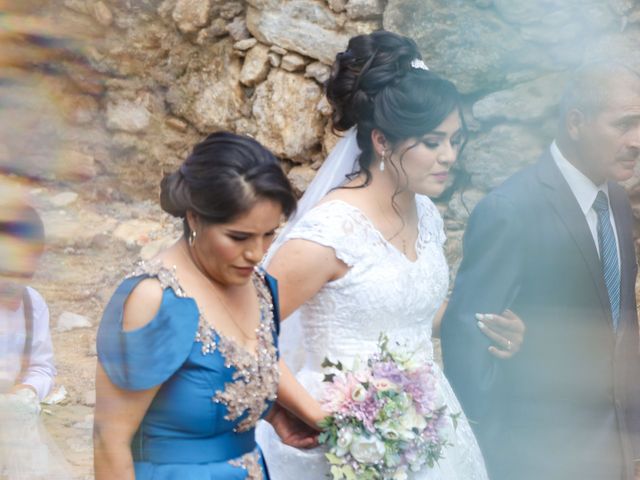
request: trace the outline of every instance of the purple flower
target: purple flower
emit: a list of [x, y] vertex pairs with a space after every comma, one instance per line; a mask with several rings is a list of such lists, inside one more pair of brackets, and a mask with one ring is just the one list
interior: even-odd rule
[[368, 396], [363, 402], [350, 402], [349, 415], [362, 422], [366, 429], [370, 432], [375, 432], [374, 422], [376, 420], [381, 406], [378, 400], [373, 396]]
[[394, 383], [400, 385], [405, 385], [406, 380], [405, 372], [399, 369], [395, 363], [387, 361], [388, 362], [379, 362], [373, 365], [373, 376], [376, 378], [385, 378]]

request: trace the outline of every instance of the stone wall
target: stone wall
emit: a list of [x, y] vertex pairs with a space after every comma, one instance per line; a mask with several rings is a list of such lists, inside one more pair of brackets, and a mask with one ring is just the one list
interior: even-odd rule
[[[462, 202], [459, 195], [442, 207], [449, 227], [451, 258], [458, 257], [460, 236], [469, 211], [485, 193], [523, 165], [532, 162], [553, 137], [554, 108], [568, 70], [587, 60], [618, 57], [640, 67], [640, 6], [631, 0], [310, 0], [60, 0], [40, 3], [45, 12], [75, 38], [84, 38], [76, 52], [84, 61], [66, 60], [62, 74], [47, 78], [47, 89], [58, 92], [65, 123], [69, 125], [64, 134], [66, 176], [91, 180], [98, 191], [109, 191], [96, 198], [141, 200], [155, 197], [162, 171], [173, 169], [186, 156], [191, 146], [211, 130], [226, 129], [255, 136], [279, 157], [298, 191], [303, 191], [335, 141], [328, 124], [329, 109], [322, 88], [335, 54], [344, 48], [350, 36], [383, 27], [413, 37], [421, 47], [427, 65], [454, 81], [465, 95], [471, 137], [463, 160], [472, 180]], [[636, 178], [628, 183], [640, 216], [640, 182]]]

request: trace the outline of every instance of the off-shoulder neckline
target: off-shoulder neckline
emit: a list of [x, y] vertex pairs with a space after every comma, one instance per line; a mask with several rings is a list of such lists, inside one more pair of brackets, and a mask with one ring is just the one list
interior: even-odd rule
[[[217, 336], [219, 340], [229, 344], [238, 351], [250, 357], [254, 362], [258, 360], [258, 352], [260, 345], [265, 339], [259, 338], [253, 352], [244, 347], [237, 339], [232, 336], [221, 333], [214, 325], [209, 322], [203, 314], [195, 298], [189, 296], [179, 282], [177, 275], [177, 268], [174, 264], [170, 267], [166, 265], [159, 259], [149, 261], [139, 260], [136, 264], [136, 269], [126, 277], [131, 278], [143, 276], [156, 278], [160, 283], [163, 292], [170, 288], [175, 293], [176, 297], [187, 300], [193, 303], [198, 313], [198, 333], [204, 327], [212, 332]], [[257, 267], [252, 276], [253, 282], [260, 281], [264, 285], [266, 282], [265, 278], [268, 274], [262, 269]], [[264, 323], [268, 320], [261, 310], [260, 322], [256, 330], [259, 334], [264, 331]], [[262, 292], [260, 288], [256, 288], [259, 297], [267, 293]], [[269, 302], [273, 310], [273, 299], [264, 298], [264, 300]]]

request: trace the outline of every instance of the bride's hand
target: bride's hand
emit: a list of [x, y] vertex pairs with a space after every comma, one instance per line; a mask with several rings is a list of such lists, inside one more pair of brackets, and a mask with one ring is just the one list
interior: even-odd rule
[[526, 328], [524, 322], [514, 313], [510, 310], [505, 310], [502, 315], [494, 314], [476, 314], [478, 325], [483, 334], [484, 334], [495, 343], [489, 349], [490, 354], [502, 359], [509, 359], [519, 351], [523, 342]]
[[276, 403], [266, 419], [271, 424], [283, 443], [295, 448], [306, 449], [312, 448], [318, 446], [318, 437], [319, 431], [312, 428], [301, 420]]

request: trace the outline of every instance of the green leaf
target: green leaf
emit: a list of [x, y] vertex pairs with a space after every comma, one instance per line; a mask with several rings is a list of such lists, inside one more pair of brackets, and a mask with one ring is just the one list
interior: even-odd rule
[[326, 455], [325, 456], [331, 465], [341, 465], [343, 464], [343, 460], [339, 457], [332, 453], [328, 452], [324, 454]]
[[332, 382], [336, 375], [334, 374], [325, 374], [323, 380], [323, 382]]
[[335, 465], [334, 464], [331, 468], [331, 473], [333, 480], [340, 480], [344, 478], [344, 476], [341, 468]]
[[331, 362], [326, 356], [321, 364], [322, 369], [323, 368], [328, 368], [336, 366], [333, 362]]
[[343, 365], [339, 360], [336, 365], [335, 363], [335, 367], [339, 370], [342, 371], [344, 367], [343, 366]]
[[329, 437], [329, 432], [323, 432], [319, 435], [318, 440], [318, 442], [321, 444], [325, 444], [327, 441]]
[[344, 465], [346, 466], [342, 467], [342, 471], [346, 480], [357, 480], [356, 474], [355, 473], [353, 469], [350, 465]]

